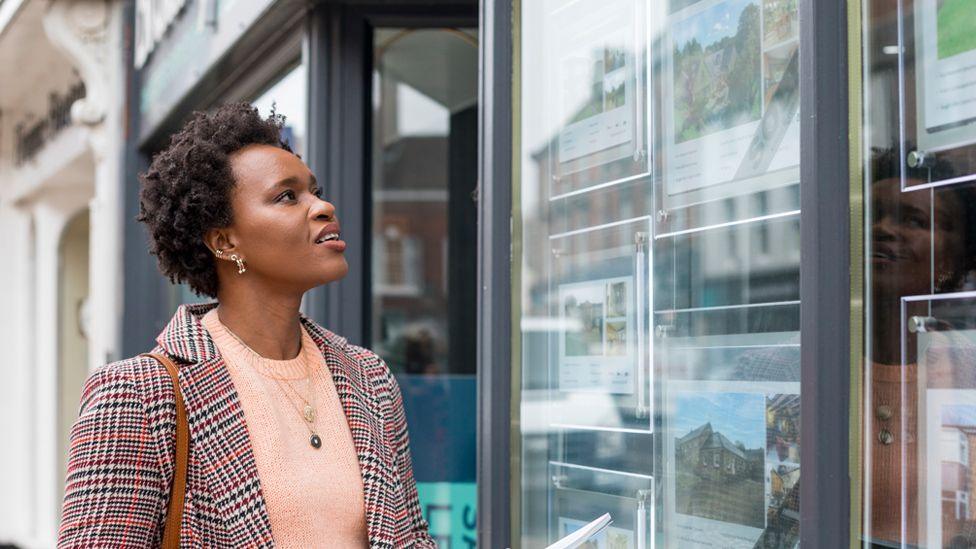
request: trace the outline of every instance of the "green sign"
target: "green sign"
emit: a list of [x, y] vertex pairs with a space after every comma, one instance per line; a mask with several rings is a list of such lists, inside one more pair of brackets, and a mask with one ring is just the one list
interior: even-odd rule
[[477, 495], [476, 484], [468, 482], [432, 482], [430, 483], [417, 483], [419, 498], [424, 515], [430, 526], [430, 531], [440, 548], [460, 549], [476, 548], [476, 501]]

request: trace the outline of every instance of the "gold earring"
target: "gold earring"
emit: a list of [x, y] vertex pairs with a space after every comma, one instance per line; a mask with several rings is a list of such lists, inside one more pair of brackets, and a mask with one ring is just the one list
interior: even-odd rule
[[217, 249], [214, 252], [215, 256], [218, 258], [223, 259], [223, 253], [221, 250]]
[[245, 264], [243, 259], [234, 253], [230, 258], [237, 263], [238, 269], [238, 274], [243, 274], [246, 270]]
[[952, 281], [955, 277], [955, 273], [951, 271], [940, 273], [937, 279], [936, 285], [936, 289], [944, 291], [952, 288], [946, 288], [947, 284]]

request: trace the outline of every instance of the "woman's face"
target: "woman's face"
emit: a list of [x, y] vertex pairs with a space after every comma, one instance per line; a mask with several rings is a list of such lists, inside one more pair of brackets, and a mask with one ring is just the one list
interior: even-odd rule
[[328, 234], [340, 234], [334, 206], [321, 198], [321, 190], [309, 168], [294, 154], [280, 148], [268, 145], [250, 145], [231, 154], [230, 165], [236, 184], [231, 190], [232, 222], [227, 231], [236, 253], [245, 260], [247, 268], [245, 276], [254, 277], [282, 292], [301, 292], [342, 278], [348, 273], [348, 266], [343, 253], [347, 244], [337, 238], [322, 240]]
[[931, 196], [928, 190], [901, 192], [899, 179], [888, 179], [875, 182], [872, 187], [871, 257], [873, 286], [879, 298], [896, 300], [903, 296], [928, 294], [931, 290], [930, 262], [935, 261], [934, 272], [937, 281], [941, 276], [956, 279], [964, 274], [966, 261], [964, 228], [966, 224], [964, 210], [953, 195], [935, 192], [934, 208], [930, 208]]

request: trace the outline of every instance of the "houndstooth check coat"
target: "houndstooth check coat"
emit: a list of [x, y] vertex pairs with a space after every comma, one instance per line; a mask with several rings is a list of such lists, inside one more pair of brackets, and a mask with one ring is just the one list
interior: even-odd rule
[[[174, 466], [175, 438], [175, 403], [171, 379], [164, 367], [151, 358], [135, 357], [102, 366], [91, 374], [83, 390], [79, 416], [71, 431], [65, 495], [58, 547], [151, 547], [160, 545]], [[181, 306], [158, 338], [154, 352], [165, 352], [179, 365], [179, 382], [184, 398], [190, 430], [190, 448], [181, 545], [187, 547], [273, 547], [274, 541], [242, 409], [230, 375], [200, 318], [217, 303]], [[421, 512], [411, 467], [406, 423], [398, 383], [378, 356], [323, 328], [303, 315], [301, 321], [321, 350], [331, 373], [353, 437], [362, 473], [369, 546], [379, 548], [436, 547]]]

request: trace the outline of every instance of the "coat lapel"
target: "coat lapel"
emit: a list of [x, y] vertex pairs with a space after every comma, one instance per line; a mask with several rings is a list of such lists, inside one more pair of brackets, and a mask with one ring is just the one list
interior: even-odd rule
[[[201, 452], [203, 471], [217, 506], [230, 531], [231, 539], [252, 544], [262, 541], [272, 545], [271, 528], [242, 407], [231, 377], [209, 334], [199, 319], [217, 303], [181, 305], [169, 324], [156, 340], [168, 354], [184, 362], [179, 371], [180, 385], [186, 405], [191, 437], [191, 453]], [[302, 314], [302, 323], [321, 351], [329, 369], [349, 426], [359, 462], [362, 476], [367, 528], [372, 547], [384, 537], [385, 486], [390, 489], [387, 477], [391, 454], [383, 440], [384, 426], [375, 411], [381, 408], [361, 364], [346, 351], [346, 339], [326, 330]]]
[[362, 477], [367, 528], [371, 547], [382, 546], [385, 538], [384, 533], [391, 526], [383, 523], [387, 515], [385, 511], [387, 478], [391, 456], [383, 438], [384, 427], [376, 412], [381, 407], [361, 364], [346, 351], [346, 339], [320, 327], [302, 314], [302, 323], [323, 354], [330, 372], [346, 417], [357, 453]]
[[179, 378], [188, 417], [191, 454], [200, 453], [200, 458], [191, 458], [191, 462], [199, 462], [210, 493], [233, 542], [251, 545], [273, 545], [271, 529], [242, 407], [231, 377], [211, 338], [199, 318], [217, 303], [180, 307], [157, 341], [169, 354], [185, 362], [179, 369]]

